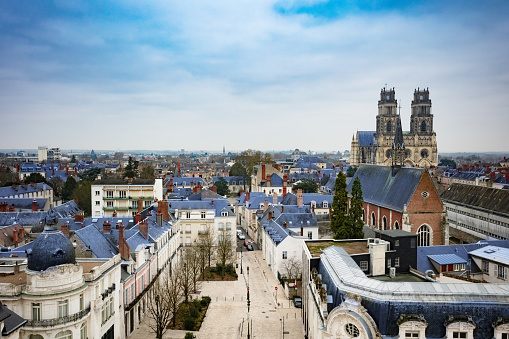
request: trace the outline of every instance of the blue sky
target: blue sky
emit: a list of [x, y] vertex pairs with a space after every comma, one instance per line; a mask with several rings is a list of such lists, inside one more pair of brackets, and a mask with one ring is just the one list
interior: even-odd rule
[[219, 150], [266, 149], [348, 150], [355, 130], [374, 130], [380, 88], [394, 86], [400, 103], [404, 131], [409, 129], [410, 105], [414, 89], [428, 87], [433, 107], [439, 152], [466, 151], [508, 151], [509, 35], [509, 2], [503, 1], [278, 1], [263, 0], [249, 1], [78, 1], [61, 0], [57, 1], [1, 1], [0, 10], [0, 110], [5, 127], [0, 134], [0, 148], [35, 148], [41, 144], [51, 147], [91, 149], [156, 149]]

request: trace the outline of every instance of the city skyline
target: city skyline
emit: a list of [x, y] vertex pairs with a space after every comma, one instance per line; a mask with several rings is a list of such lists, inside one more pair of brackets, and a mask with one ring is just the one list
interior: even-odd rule
[[508, 125], [504, 107], [509, 81], [508, 4], [499, 0], [488, 3], [454, 1], [445, 3], [430, 1], [416, 3], [387, 1], [354, 3], [349, 1], [267, 1], [248, 3], [231, 1], [171, 3], [154, 1], [142, 4], [133, 1], [111, 2], [56, 1], [52, 3], [4, 2], [0, 5], [0, 41], [4, 47], [0, 57], [0, 113], [14, 128], [3, 128], [0, 143], [4, 149], [32, 149], [42, 145], [71, 149], [152, 149], [156, 150], [257, 149], [345, 150], [350, 148], [351, 136], [358, 130], [374, 130], [380, 88], [395, 87], [400, 106], [403, 129], [409, 130], [410, 106], [415, 88], [429, 88], [439, 153], [504, 151], [509, 138], [505, 132]]

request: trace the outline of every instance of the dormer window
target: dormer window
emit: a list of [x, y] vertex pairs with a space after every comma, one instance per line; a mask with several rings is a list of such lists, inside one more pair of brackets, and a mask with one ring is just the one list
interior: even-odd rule
[[228, 216], [228, 212], [226, 211], [222, 211], [221, 214], [222, 217], [224, 217]]
[[202, 211], [201, 213], [201, 217], [202, 219], [206, 218], [206, 212]]
[[328, 201], [323, 201], [323, 208], [328, 208]]

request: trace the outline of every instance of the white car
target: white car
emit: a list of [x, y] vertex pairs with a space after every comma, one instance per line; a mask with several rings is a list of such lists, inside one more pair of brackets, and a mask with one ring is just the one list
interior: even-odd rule
[[243, 233], [239, 232], [237, 234], [239, 240], [243, 240], [245, 239], [245, 235]]

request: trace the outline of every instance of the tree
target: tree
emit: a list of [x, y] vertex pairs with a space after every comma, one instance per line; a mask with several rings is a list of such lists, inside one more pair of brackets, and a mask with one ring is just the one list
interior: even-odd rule
[[294, 257], [292, 257], [282, 261], [282, 267], [286, 272], [286, 276], [287, 280], [293, 279], [291, 280], [293, 280], [301, 278], [302, 274], [302, 262]]
[[74, 197], [74, 192], [78, 185], [76, 181], [72, 176], [68, 176], [66, 181], [62, 190], [62, 198], [64, 201], [68, 201], [73, 199]]
[[245, 167], [240, 163], [236, 162], [237, 163], [234, 163], [229, 172], [229, 176], [240, 176], [245, 177], [247, 176], [247, 172]]
[[95, 150], [92, 150], [90, 156], [93, 161], [96, 161], [97, 160], [97, 156], [95, 152], [93, 151]]
[[136, 178], [138, 173], [138, 164], [139, 162], [135, 160], [130, 156], [128, 160], [128, 163], [124, 171], [124, 177], [132, 178]]
[[456, 169], [457, 165], [455, 161], [451, 159], [441, 159], [439, 165], [440, 166], [448, 166], [454, 169]]
[[346, 176], [349, 177], [353, 177], [355, 174], [357, 170], [357, 167], [351, 166], [347, 169], [347, 171]]
[[169, 306], [169, 302], [167, 293], [165, 289], [167, 284], [168, 276], [159, 277], [155, 282], [150, 291], [147, 306], [148, 319], [147, 324], [150, 329], [155, 335], [157, 339], [162, 339], [165, 332], [172, 319], [173, 315]]
[[73, 154], [70, 162], [72, 163], [76, 163], [77, 161], [75, 154], [74, 156]]
[[206, 263], [208, 262], [208, 267], [210, 267], [213, 254], [214, 250], [214, 232], [213, 228], [209, 225], [207, 225], [206, 229], [200, 232], [197, 242], [197, 246], [199, 250], [198, 260], [200, 261], [202, 273], [204, 271]]
[[175, 328], [176, 322], [176, 318], [178, 311], [179, 306], [182, 300], [183, 295], [180, 282], [179, 283], [179, 279], [178, 270], [180, 266], [176, 265], [174, 270], [171, 269], [171, 264], [168, 266], [170, 267], [168, 277], [165, 285], [168, 304], [167, 304], [171, 312], [172, 316], [171, 322]]
[[74, 196], [77, 200], [78, 205], [85, 213], [85, 215], [89, 216], [92, 214], [91, 207], [91, 187], [92, 183], [89, 181], [82, 181], [75, 190], [74, 192]]
[[362, 215], [363, 199], [361, 183], [358, 177], [354, 181], [352, 187], [349, 214], [349, 218], [348, 223], [351, 231], [350, 232], [349, 239], [363, 239], [364, 235], [363, 229], [364, 223], [362, 220]]
[[249, 150], [243, 151], [240, 155], [236, 157], [236, 163], [240, 163], [246, 170], [248, 176], [252, 176], [254, 166], [258, 165], [261, 163], [265, 163], [269, 164], [273, 163], [272, 156], [268, 153], [263, 154], [262, 152], [258, 151]]
[[199, 281], [201, 265], [199, 258], [198, 248], [187, 248], [184, 253], [184, 261], [188, 270], [189, 270], [189, 275], [192, 281], [192, 290], [195, 294], [199, 286]]
[[224, 229], [218, 237], [217, 253], [217, 257], [219, 262], [221, 266], [221, 276], [223, 280], [224, 278], [225, 266], [233, 261], [235, 253], [235, 248], [232, 242], [230, 232]]
[[213, 184], [215, 185], [217, 190], [217, 194], [224, 196], [228, 194], [229, 189], [228, 186], [228, 182], [222, 177]]
[[293, 184], [292, 190], [296, 193], [297, 189], [301, 189], [305, 193], [316, 193], [318, 190], [318, 184], [313, 181], [309, 179], [302, 179], [302, 180], [294, 185]]
[[177, 269], [178, 281], [179, 282], [183, 297], [186, 304], [188, 303], [189, 297], [193, 288], [193, 282], [191, 269], [188, 266], [185, 260], [184, 261], [184, 262], [179, 265]]
[[334, 239], [346, 239], [349, 235], [344, 233], [346, 230], [345, 225], [347, 221], [347, 203], [346, 178], [344, 174], [340, 171], [336, 179], [335, 188], [335, 194], [333, 200], [331, 212], [331, 229], [334, 235]]
[[90, 168], [86, 170], [81, 174], [78, 176], [84, 181], [95, 181], [97, 177], [101, 172], [101, 169], [96, 167], [92, 168]]
[[47, 183], [52, 187], [55, 195], [59, 197], [62, 197], [62, 193], [65, 183], [62, 179], [62, 178], [57, 176], [53, 176], [53, 177], [49, 179]]
[[155, 179], [155, 177], [156, 177], [154, 172], [155, 170], [153, 166], [151, 165], [146, 165], [144, 166], [143, 166], [141, 171], [140, 174], [140, 178], [143, 179]]
[[39, 173], [32, 173], [24, 179], [24, 182], [27, 183], [38, 183], [42, 182], [46, 183], [46, 179]]

